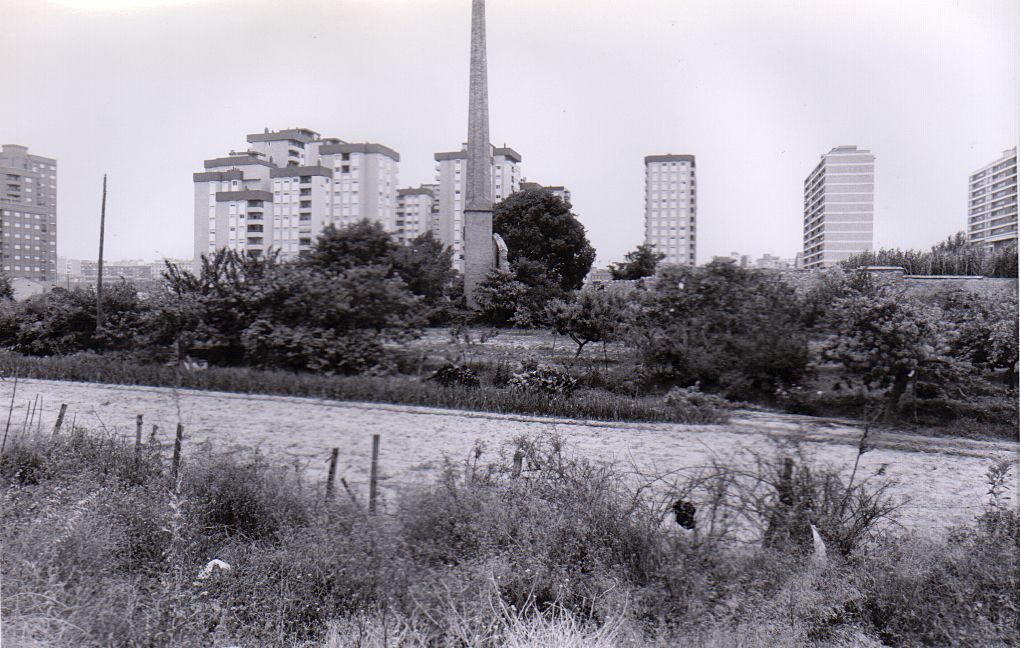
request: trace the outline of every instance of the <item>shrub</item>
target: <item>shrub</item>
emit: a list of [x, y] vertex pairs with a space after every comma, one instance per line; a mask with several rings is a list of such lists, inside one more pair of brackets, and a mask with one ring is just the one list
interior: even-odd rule
[[36, 295], [24, 301], [0, 303], [0, 345], [28, 355], [57, 355], [86, 350], [132, 350], [143, 331], [143, 315], [145, 307], [133, 286], [124, 282], [111, 284], [104, 293], [104, 323], [102, 329], [96, 330], [96, 294], [93, 288], [68, 290], [58, 287], [47, 293]]
[[5, 301], [9, 301], [14, 299], [14, 293], [12, 284], [7, 274], [0, 268], [0, 302]]
[[619, 296], [603, 291], [585, 290], [574, 301], [554, 300], [547, 306], [547, 318], [551, 321], [554, 332], [571, 338], [578, 347], [574, 357], [579, 357], [585, 346], [593, 341], [605, 343], [616, 340], [623, 329], [627, 318], [625, 304]]
[[687, 387], [672, 387], [664, 398], [665, 404], [672, 408], [681, 409], [689, 407], [700, 408], [716, 408], [724, 410], [732, 408], [732, 404], [723, 398], [716, 395], [703, 393], [697, 385]]
[[196, 512], [201, 520], [201, 527], [206, 534], [231, 536], [237, 534], [252, 540], [278, 540], [285, 529], [302, 525], [308, 518], [307, 508], [283, 470], [267, 464], [256, 455], [248, 462], [212, 457], [200, 458], [187, 472], [182, 491], [185, 498], [196, 503]]
[[667, 255], [656, 251], [653, 245], [643, 244], [638, 246], [635, 250], [626, 254], [624, 263], [616, 263], [609, 265], [613, 280], [636, 280], [655, 275], [657, 264]]
[[[678, 500], [695, 503], [698, 512], [696, 518], [697, 533], [703, 542], [714, 545], [738, 539], [785, 553], [803, 554], [812, 552], [812, 524], [834, 555], [851, 556], [862, 545], [880, 535], [882, 524], [892, 518], [899, 505], [888, 493], [890, 482], [882, 477], [882, 470], [858, 479], [856, 464], [849, 480], [844, 480], [836, 467], [817, 464], [799, 453], [783, 453], [770, 456], [754, 450], [743, 450], [739, 454], [723, 459], [716, 459], [680, 478], [666, 479], [667, 489]], [[858, 457], [869, 449], [866, 436], [862, 436]]]
[[[526, 328], [538, 325], [544, 321], [546, 305], [553, 299], [563, 296], [563, 292], [541, 277], [532, 276], [525, 280], [519, 277], [519, 268], [509, 271], [494, 269], [477, 288], [475, 297], [476, 301], [475, 312], [478, 321], [494, 326], [505, 326], [512, 325]], [[534, 267], [537, 272], [541, 268]]]
[[1003, 377], [1004, 383], [1013, 387], [1017, 387], [1020, 356], [1018, 322], [1018, 301], [1015, 295], [1006, 300], [957, 291], [936, 296], [936, 303], [941, 307], [944, 318], [955, 327], [949, 341], [950, 351], [953, 356], [970, 362], [986, 371], [1005, 370]]
[[836, 299], [825, 323], [830, 335], [825, 340], [822, 355], [824, 360], [837, 364], [843, 372], [837, 387], [858, 384], [883, 394], [885, 398], [885, 419], [892, 420], [896, 415], [899, 402], [911, 384], [923, 381], [936, 385], [958, 382], [967, 375], [967, 367], [949, 357], [949, 335], [938, 310], [907, 298], [886, 288], [867, 295], [856, 294]]
[[769, 273], [740, 269], [730, 262], [715, 262], [704, 268], [668, 267], [659, 275], [654, 289], [646, 295], [627, 340], [639, 350], [646, 368], [677, 384], [690, 385], [699, 382], [706, 388], [724, 390], [727, 396], [740, 400], [771, 397], [780, 385], [796, 383], [806, 372], [808, 360], [807, 336], [801, 325], [798, 303], [794, 290]]
[[472, 368], [450, 364], [446, 364], [435, 371], [428, 379], [437, 382], [445, 387], [450, 387], [455, 385], [465, 387], [478, 387], [480, 383], [477, 373]]
[[554, 368], [546, 366], [539, 366], [538, 368], [513, 374], [507, 382], [507, 386], [513, 389], [519, 389], [524, 391], [539, 392], [555, 396], [568, 396], [577, 388], [577, 380], [568, 374]]
[[[699, 645], [798, 646], [873, 645], [875, 635], [888, 645], [1017, 645], [1019, 518], [1006, 502], [1013, 468], [1005, 463], [989, 472], [989, 486], [998, 505], [945, 540], [923, 540], [876, 526], [843, 558], [823, 514], [842, 498], [826, 496], [826, 469], [797, 458], [786, 479], [784, 460], [719, 462], [673, 484], [667, 475], [649, 476], [654, 489], [607, 464], [570, 455], [557, 438], [519, 438], [491, 458], [478, 451], [465, 464], [450, 464], [435, 484], [403, 490], [394, 514], [370, 516], [345, 501], [322, 503], [320, 489], [303, 487], [286, 470], [255, 460], [199, 455], [183, 464], [183, 490], [175, 495], [161, 470], [137, 482], [122, 478], [135, 456], [130, 444], [105, 436], [81, 435], [35, 440], [31, 446], [41, 479], [18, 485], [6, 482], [2, 495], [3, 640], [14, 645], [252, 645], [281, 648], [297, 645], [468, 645], [493, 648], [532, 636], [535, 645]], [[833, 550], [823, 566], [780, 542], [761, 548], [762, 533], [779, 506], [800, 511], [816, 524]], [[696, 531], [686, 532], [663, 522], [669, 504], [679, 493], [698, 503]], [[711, 533], [714, 515], [717, 530], [756, 520], [759, 535], [728, 544]], [[210, 557], [225, 558], [233, 567], [202, 580], [195, 576]], [[860, 482], [860, 492], [880, 493], [881, 484]]]
[[861, 606], [864, 618], [876, 631], [881, 640], [892, 645], [1014, 645], [1020, 636], [1016, 623], [1020, 608], [1020, 581], [1017, 558], [1020, 547], [1014, 511], [1003, 514], [1013, 517], [1011, 533], [991, 519], [999, 519], [999, 514], [986, 515], [977, 524], [956, 530], [945, 544], [913, 538], [886, 539], [860, 567], [859, 586], [865, 595]]

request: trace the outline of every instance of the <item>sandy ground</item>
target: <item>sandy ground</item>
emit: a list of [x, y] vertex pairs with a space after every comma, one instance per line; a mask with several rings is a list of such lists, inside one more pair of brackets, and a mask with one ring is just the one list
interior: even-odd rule
[[[366, 492], [372, 434], [381, 434], [380, 468], [386, 493], [433, 478], [446, 456], [458, 462], [467, 458], [476, 442], [483, 441], [489, 455], [519, 435], [560, 435], [566, 439], [570, 450], [646, 474], [702, 465], [714, 456], [725, 457], [743, 448], [770, 451], [782, 444], [797, 443], [820, 462], [851, 467], [860, 430], [845, 421], [739, 411], [728, 425], [690, 425], [590, 422], [446, 410], [407, 406], [327, 401], [316, 399], [22, 379], [18, 387], [11, 428], [14, 435], [20, 434], [29, 400], [41, 399], [42, 430], [52, 430], [60, 403], [68, 404], [67, 421], [87, 429], [104, 429], [133, 438], [136, 414], [144, 414], [146, 436], [154, 423], [159, 426], [158, 440], [167, 444], [179, 419], [185, 425], [185, 455], [203, 451], [203, 442], [215, 452], [260, 450], [264, 454], [296, 463], [314, 480], [324, 477], [330, 448], [340, 447], [340, 472], [357, 492]], [[902, 524], [935, 532], [972, 519], [986, 503], [986, 470], [997, 461], [1017, 457], [1017, 444], [928, 437], [883, 431], [874, 438], [876, 449], [862, 456], [860, 474], [871, 474], [884, 464], [887, 476], [897, 481], [893, 493], [908, 500], [901, 511]], [[13, 381], [0, 381], [0, 403], [10, 404]]]

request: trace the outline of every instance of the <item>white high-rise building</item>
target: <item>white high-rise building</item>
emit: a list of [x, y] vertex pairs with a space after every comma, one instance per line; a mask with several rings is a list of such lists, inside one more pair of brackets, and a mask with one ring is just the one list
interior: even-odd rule
[[967, 236], [969, 242], [992, 249], [1006, 245], [1018, 239], [1017, 149], [1015, 148], [1004, 151], [1001, 157], [972, 174], [969, 179]]
[[293, 258], [310, 248], [316, 236], [329, 224], [343, 226], [365, 218], [380, 222], [389, 232], [396, 229], [398, 153], [384, 146], [370, 143], [350, 143], [334, 138], [323, 138], [310, 129], [296, 128], [248, 135], [250, 150], [204, 161], [205, 171], [194, 174], [195, 197], [194, 240], [195, 265], [199, 264], [201, 255], [211, 253], [220, 247], [259, 254], [272, 247], [280, 250], [282, 259]]
[[435, 202], [435, 195], [436, 185], [423, 185], [416, 188], [397, 189], [397, 205], [395, 235], [402, 244], [406, 244], [420, 235], [431, 230], [433, 209]]
[[645, 243], [654, 247], [656, 251], [665, 255], [661, 263], [694, 265], [696, 261], [696, 222], [697, 206], [695, 156], [687, 154], [648, 155], [645, 159]]
[[856, 254], [873, 249], [874, 192], [874, 156], [869, 150], [860, 150], [855, 146], [840, 146], [821, 156], [821, 160], [804, 182], [804, 196], [803, 267], [809, 269], [830, 267]]
[[[439, 187], [435, 198], [438, 207], [433, 230], [444, 244], [452, 247], [454, 252], [454, 264], [457, 269], [463, 270], [464, 206], [467, 158], [466, 148], [460, 151], [436, 153], [435, 158], [436, 181]], [[498, 202], [520, 189], [520, 170], [521, 156], [511, 148], [493, 148], [491, 180], [493, 201]]]
[[8, 277], [30, 280], [46, 284], [57, 280], [57, 177], [56, 160], [28, 153], [28, 147], [4, 143], [0, 149], [0, 257], [0, 266]]

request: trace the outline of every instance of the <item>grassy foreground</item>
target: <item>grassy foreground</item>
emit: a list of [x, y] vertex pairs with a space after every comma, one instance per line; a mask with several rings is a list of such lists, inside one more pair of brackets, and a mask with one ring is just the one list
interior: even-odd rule
[[653, 421], [701, 424], [726, 422], [726, 412], [709, 402], [667, 402], [656, 396], [631, 397], [601, 389], [581, 389], [566, 397], [512, 389], [486, 384], [473, 388], [442, 385], [408, 376], [336, 376], [234, 367], [214, 367], [192, 371], [161, 365], [131, 363], [116, 357], [86, 354], [68, 356], [34, 357], [0, 351], [0, 375], [43, 379], [185, 388], [242, 393], [314, 397], [337, 400], [391, 403], [512, 414], [547, 416], [577, 419], [644, 422]]
[[[576, 458], [557, 440], [520, 439], [499, 454], [449, 466], [437, 484], [403, 495], [390, 510], [369, 516], [360, 493], [326, 498], [323, 487], [257, 456], [229, 458], [203, 453], [185, 463], [175, 482], [158, 446], [135, 448], [109, 436], [79, 431], [55, 438], [18, 438], [0, 457], [2, 485], [2, 602], [4, 646], [57, 646], [679, 646], [1014, 646], [1020, 638], [1018, 627], [1020, 525], [1016, 512], [995, 505], [969, 527], [954, 530], [947, 538], [925, 539], [879, 523], [895, 508], [882, 498], [881, 483], [845, 487], [823, 466], [797, 465], [785, 496], [776, 479], [780, 465], [765, 457], [757, 473], [714, 465], [659, 490], [639, 490], [614, 468]], [[826, 561], [807, 555], [794, 530], [798, 514], [811, 517], [829, 546]], [[680, 530], [668, 508], [677, 494], [698, 502], [697, 531]], [[990, 471], [990, 486], [1002, 502], [1009, 487], [1002, 468]], [[202, 577], [203, 568], [214, 558], [231, 565]], [[784, 499], [811, 504], [796, 513], [782, 507]]]

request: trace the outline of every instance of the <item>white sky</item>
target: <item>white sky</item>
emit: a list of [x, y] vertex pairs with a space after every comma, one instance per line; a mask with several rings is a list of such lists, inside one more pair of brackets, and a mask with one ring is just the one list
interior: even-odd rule
[[[1006, 0], [487, 0], [492, 142], [519, 150], [527, 179], [566, 186], [603, 264], [620, 259], [643, 238], [643, 157], [648, 154], [689, 153], [697, 155], [699, 263], [730, 252], [791, 256], [801, 248], [802, 181], [823, 154], [836, 145], [855, 144], [876, 154], [876, 246], [925, 247], [965, 227], [966, 176], [1017, 143], [1020, 111], [1020, 1]], [[192, 255], [193, 174], [204, 160], [245, 146], [246, 133], [300, 126], [351, 141], [375, 141], [399, 150], [401, 187], [433, 181], [433, 152], [457, 149], [466, 137], [470, 0], [0, 0], [0, 142], [28, 145], [33, 153], [58, 159], [59, 254], [79, 258], [95, 257], [102, 173], [109, 173], [107, 259]]]

